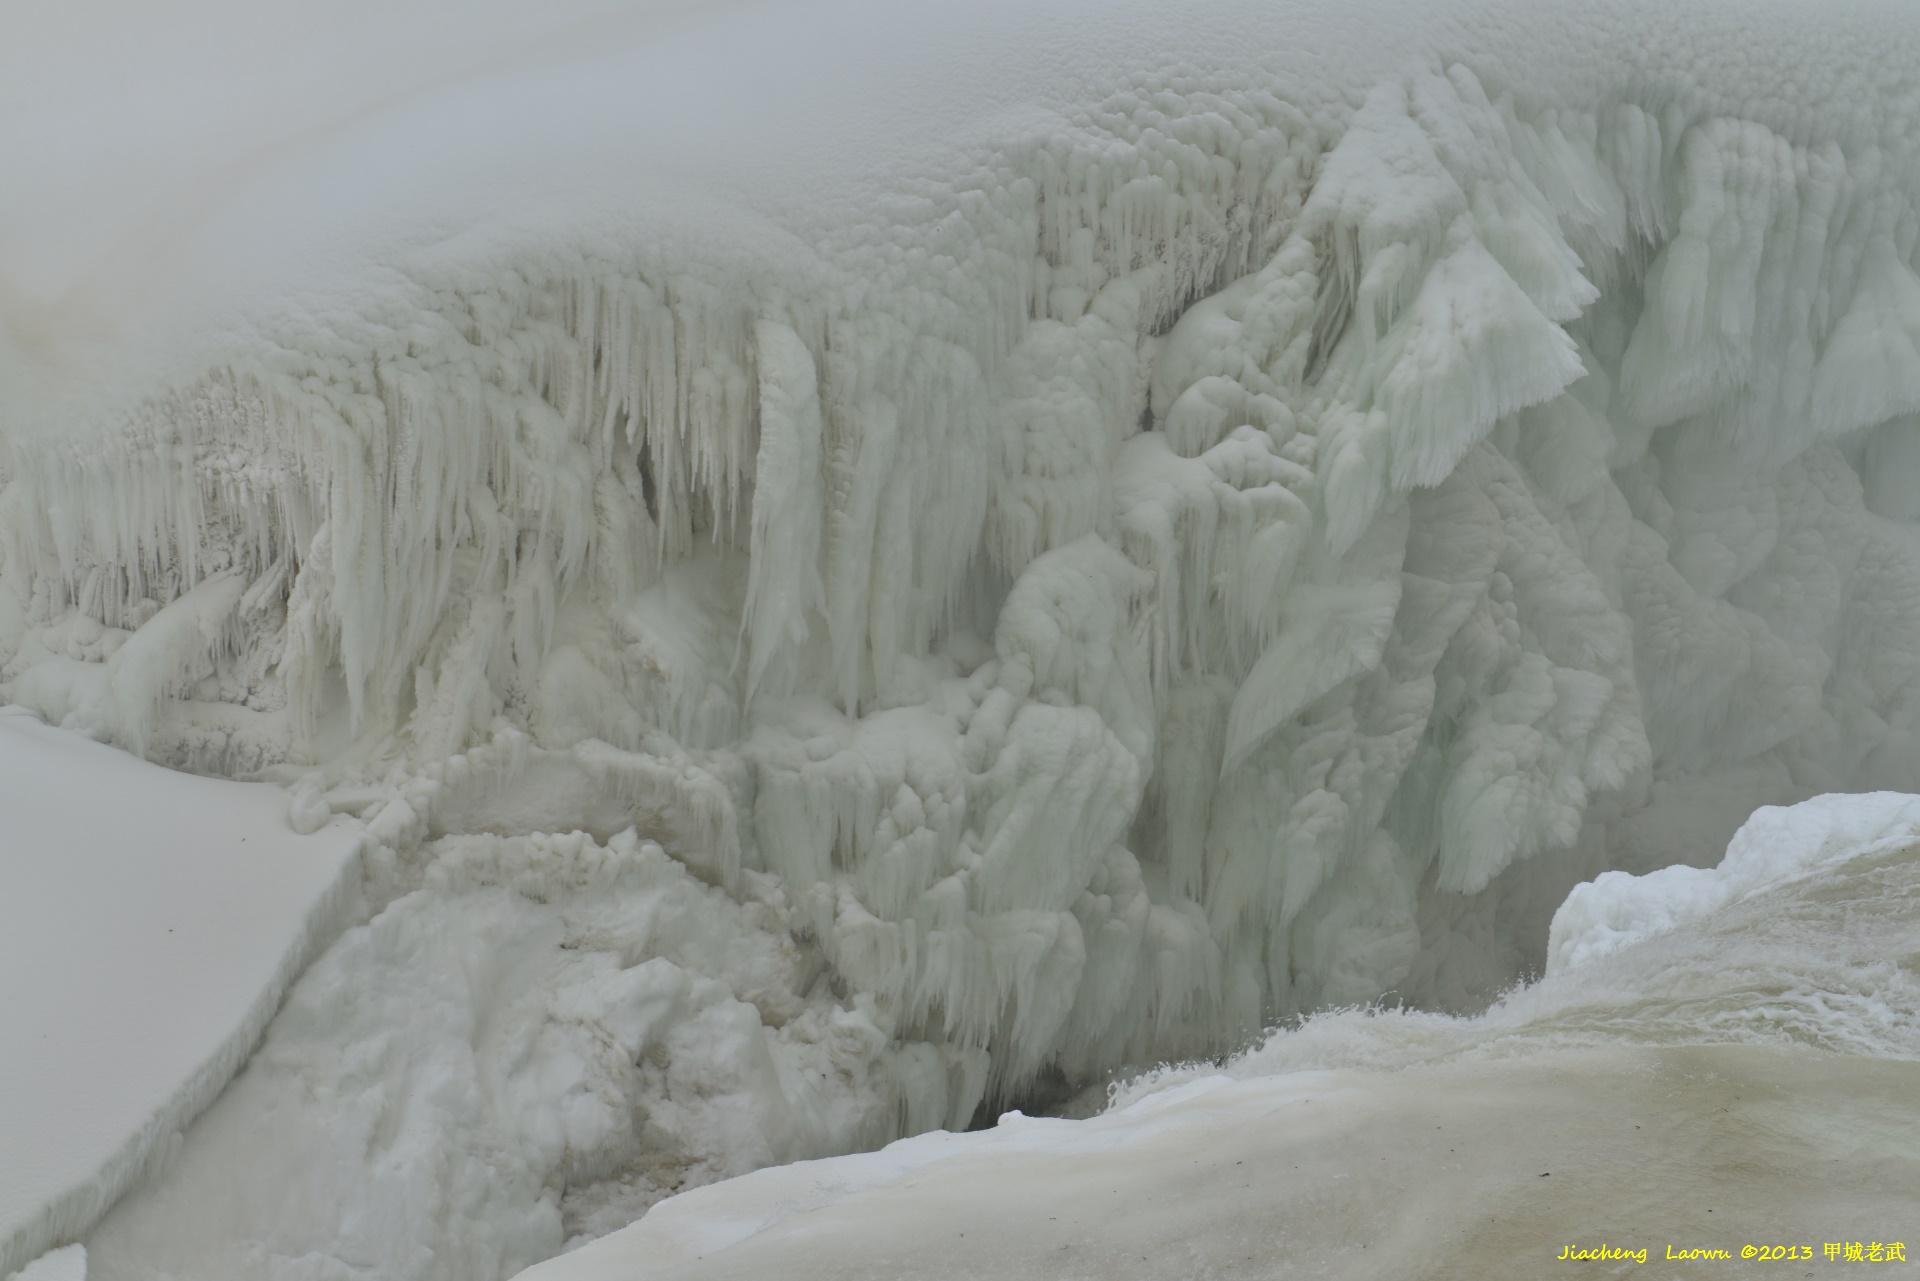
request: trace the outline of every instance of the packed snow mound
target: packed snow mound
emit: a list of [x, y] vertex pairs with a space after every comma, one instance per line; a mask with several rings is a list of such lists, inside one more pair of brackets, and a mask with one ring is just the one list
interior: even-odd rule
[[127, 1197], [88, 1238], [92, 1280], [140, 1277], [242, 1277], [334, 1259], [376, 1260], [381, 1278], [500, 1277], [630, 1221], [672, 1191], [783, 1162], [875, 1146], [898, 1131], [964, 1127], [986, 1081], [985, 1053], [963, 1056], [923, 1042], [889, 1045], [867, 996], [840, 1008], [763, 898], [737, 903], [629, 832], [602, 847], [578, 832], [567, 836], [449, 838], [421, 886], [345, 937], [302, 977], [254, 1058], [176, 1151], [166, 1177]]
[[1744, 896], [1839, 858], [1851, 858], [1920, 846], [1920, 797], [1893, 792], [1862, 795], [1823, 795], [1790, 807], [1760, 807], [1738, 831], [1717, 868], [1703, 869], [1679, 865], [1637, 876], [1613, 870], [1574, 888], [1553, 917], [1549, 934], [1548, 975], [1577, 967], [1617, 949], [1707, 915]]
[[[358, 834], [345, 819], [309, 837], [288, 830], [284, 794], [275, 788], [181, 775], [42, 724], [17, 708], [0, 709], [0, 1132], [0, 1277], [79, 1236], [153, 1164], [161, 1164], [251, 1051], [293, 979], [359, 914]], [[85, 1278], [85, 1251], [75, 1246], [52, 1253], [25, 1272], [29, 1281]]]
[[[1219, 1065], [1212, 1061], [1160, 1066], [1113, 1087], [1111, 1097], [1117, 1106], [1203, 1078], [1225, 1075], [1237, 1080], [1335, 1068], [1385, 1071], [1462, 1061], [1516, 1058], [1548, 1052], [1734, 1043], [1920, 1063], [1920, 848], [1907, 839], [1881, 840], [1886, 830], [1870, 820], [1854, 827], [1857, 843], [1665, 929], [1639, 930], [1613, 947], [1504, 994], [1484, 1012], [1466, 1017], [1404, 1007], [1369, 1006], [1317, 1013], [1265, 1036], [1259, 1044]], [[1837, 798], [1820, 798], [1807, 813], [1799, 805], [1785, 810], [1813, 829], [1825, 826]], [[1848, 798], [1865, 817], [1884, 798]]]
[[[974, 1090], [999, 1103], [1096, 1079], [1117, 1065], [1223, 1052], [1285, 1016], [1381, 996], [1466, 1009], [1544, 964], [1551, 909], [1581, 879], [1711, 857], [1753, 807], [1835, 790], [1915, 787], [1920, 654], [1920, 101], [1920, 16], [1897, 4], [1180, 1], [898, 7], [854, 0], [626, 15], [580, 0], [476, 34], [425, 0], [370, 39], [301, 40], [230, 4], [180, 14], [147, 63], [77, 66], [24, 39], [4, 54], [70, 114], [0, 205], [7, 315], [0, 343], [0, 692], [57, 720], [179, 766], [283, 781], [302, 828], [344, 811], [367, 820], [379, 899], [415, 892], [464, 837], [583, 831], [602, 849], [628, 831], [757, 916], [839, 1018], [871, 1024], [870, 1072], [913, 1047], [944, 1100], [894, 1108], [892, 1132], [942, 1123]], [[104, 120], [74, 104], [164, 98], [203, 40], [224, 74], [156, 116], [127, 111], [156, 160], [80, 183]], [[7, 111], [0, 142], [41, 129], [50, 112]]]
[[74, 1244], [50, 1251], [11, 1276], [8, 1281], [87, 1281], [87, 1257], [84, 1245]]

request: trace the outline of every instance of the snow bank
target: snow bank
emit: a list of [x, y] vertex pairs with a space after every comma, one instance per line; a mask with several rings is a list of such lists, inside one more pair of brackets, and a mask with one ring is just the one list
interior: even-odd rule
[[1296, 1273], [1335, 1278], [1552, 1276], [1569, 1246], [1646, 1249], [1645, 1262], [1664, 1258], [1666, 1244], [1731, 1250], [1776, 1236], [1808, 1241], [1897, 1239], [1920, 1182], [1911, 1144], [1920, 1132], [1913, 1100], [1920, 1064], [1832, 1061], [1750, 1047], [1705, 1047], [1689, 1050], [1621, 1050], [1409, 1071], [1395, 1076], [1338, 1071], [1248, 1082], [1214, 1082], [1090, 1121], [1005, 1120], [997, 1131], [906, 1140], [883, 1153], [761, 1172], [667, 1202], [639, 1224], [523, 1273], [524, 1281], [702, 1281], [772, 1275], [803, 1281], [851, 1276], [1056, 1279], [1257, 1278]]
[[[99, 0], [6, 41], [0, 143], [23, 156], [0, 206], [0, 690], [51, 717], [173, 764], [287, 783], [303, 828], [345, 811], [368, 821], [382, 894], [410, 892], [468, 836], [586, 831], [602, 849], [628, 828], [757, 918], [833, 1008], [871, 1023], [864, 1062], [889, 1080], [895, 1055], [981, 1067], [989, 1101], [1040, 1096], [1134, 1063], [1223, 1053], [1290, 1015], [1391, 993], [1431, 1008], [1470, 1009], [1545, 962], [1549, 916], [1575, 882], [1710, 856], [1753, 808], [1835, 790], [1915, 787], [1920, 653], [1920, 259], [1920, 16], [1902, 4], [1484, 0], [1453, 4], [1123, 0], [911, 6], [844, 0], [694, 10], [572, 2], [522, 14], [422, 0], [307, 37], [286, 7], [207, 3], [145, 18]], [[971, 1067], [892, 1119], [893, 1134], [934, 1123], [971, 1093]], [[70, 38], [107, 14], [128, 42]]]
[[[174, 773], [52, 728], [11, 707], [0, 715], [0, 1023], [0, 1275], [82, 1232], [138, 1178], [151, 1158], [163, 1159], [253, 1048], [291, 980], [358, 912], [357, 835], [344, 819], [306, 838], [288, 831], [284, 792]], [[36, 1264], [52, 1279], [73, 1266], [77, 1246]]]
[[1920, 796], [1884, 792], [1861, 795], [1823, 795], [1790, 807], [1762, 807], [1739, 829], [1719, 865], [1711, 870], [1677, 865], [1636, 877], [1616, 870], [1574, 888], [1552, 918], [1548, 956], [1548, 975], [1575, 968], [1612, 951], [1711, 914], [1739, 898], [1814, 869], [1831, 860], [1864, 856], [1920, 845]]
[[74, 1244], [51, 1251], [37, 1259], [12, 1276], [8, 1281], [87, 1281], [87, 1257], [84, 1245]]

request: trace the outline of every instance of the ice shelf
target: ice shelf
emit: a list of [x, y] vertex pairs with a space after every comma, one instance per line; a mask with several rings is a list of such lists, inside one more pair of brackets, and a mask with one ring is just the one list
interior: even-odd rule
[[0, 1229], [0, 1277], [85, 1229], [217, 1094], [254, 1045], [289, 984], [355, 911], [357, 824], [339, 818], [309, 837], [290, 830], [284, 790], [178, 773], [44, 724], [18, 708], [0, 709], [0, 975]]

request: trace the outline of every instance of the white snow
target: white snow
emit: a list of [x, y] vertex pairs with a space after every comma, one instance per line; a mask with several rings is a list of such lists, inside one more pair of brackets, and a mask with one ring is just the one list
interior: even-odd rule
[[87, 1281], [87, 1255], [84, 1245], [74, 1244], [49, 1251], [12, 1276], [8, 1281]]
[[[346, 819], [304, 838], [288, 829], [283, 791], [175, 773], [43, 724], [17, 708], [0, 709], [0, 975], [0, 1154], [0, 1275], [83, 1232], [207, 1106], [253, 1047], [290, 981], [356, 912], [358, 836]], [[85, 1254], [75, 1246], [36, 1263], [32, 1281], [85, 1273]]]
[[[562, 1160], [543, 1121], [500, 1167], [501, 1262], [591, 1227], [575, 1188], [625, 1180], [631, 1209], [668, 1185], [638, 1172], [655, 1156], [708, 1174], [949, 1123], [976, 1096], [1003, 1103], [1141, 1064], [1228, 1052], [1281, 1019], [1389, 993], [1428, 1009], [1471, 1010], [1546, 963], [1552, 910], [1578, 881], [1713, 858], [1753, 808], [1835, 791], [1920, 787], [1920, 88], [1920, 10], [1889, 0], [1364, 0], [980, 0], [937, 6], [830, 0], [714, 5], [355, 3], [322, 19], [295, 1], [83, 2], [21, 20], [0, 59], [0, 695], [166, 764], [286, 784], [302, 830], [347, 812], [368, 822], [371, 933], [476, 929], [496, 911], [561, 930], [579, 904], [495, 902], [456, 887], [486, 840], [564, 863], [556, 831], [618, 859], [669, 860], [732, 905], [754, 981], [849, 1027], [824, 1096], [791, 1074], [754, 1105], [828, 1116], [795, 1128], [688, 1129], [627, 1147], [586, 1126], [587, 1165]], [[334, 1027], [372, 1099], [416, 1097], [380, 1055], [380, 984], [445, 986], [444, 1011], [568, 1007], [620, 1045], [632, 1022], [565, 957], [531, 954], [524, 987], [466, 976], [462, 956], [341, 951]], [[665, 959], [724, 1009], [753, 1008], [772, 1063], [811, 1055], [711, 957], [677, 960], [638, 933], [605, 952], [624, 970]], [[494, 1124], [466, 1087], [375, 1131], [417, 1154], [489, 1151]], [[366, 1170], [259, 1231], [274, 1241], [347, 1239]], [[496, 1079], [451, 1015], [407, 1030], [451, 1082]], [[454, 1257], [427, 1239], [368, 1225], [382, 1268], [436, 1276]], [[672, 1103], [672, 1085], [610, 1059], [592, 1080], [647, 1115]], [[234, 1118], [329, 1072], [264, 1067]], [[362, 1264], [312, 1245], [294, 1275]], [[329, 1053], [287, 1021], [287, 1055]], [[444, 1195], [422, 1171], [392, 1201]]]
[[12, 1276], [8, 1281], [87, 1281], [87, 1257], [84, 1245], [74, 1244], [49, 1251]]
[[1710, 914], [1741, 897], [1822, 866], [1827, 861], [1920, 846], [1920, 797], [1883, 791], [1864, 795], [1825, 794], [1789, 807], [1764, 806], [1756, 810], [1735, 835], [1719, 865], [1711, 870], [1678, 865], [1637, 876], [1614, 870], [1573, 888], [1554, 916], [1550, 928], [1547, 974], [1551, 975], [1581, 965], [1620, 948]]
[[1671, 1050], [1616, 1050], [1410, 1070], [1388, 1078], [1359, 1072], [1307, 1073], [1279, 1080], [1207, 1083], [1155, 1104], [1087, 1121], [1016, 1120], [993, 1132], [905, 1140], [883, 1153], [765, 1171], [666, 1202], [639, 1224], [520, 1274], [528, 1281], [703, 1281], [773, 1275], [803, 1281], [850, 1277], [1003, 1278], [1009, 1281], [1141, 1281], [1198, 1276], [1233, 1281], [1295, 1274], [1352, 1280], [1419, 1276], [1538, 1277], [1569, 1269], [1562, 1251], [1608, 1243], [1663, 1261], [1666, 1244], [1739, 1250], [1749, 1240], [1902, 1240], [1920, 1180], [1911, 1145], [1920, 1131], [1911, 1103], [1920, 1065], [1809, 1060], [1802, 1054], [1732, 1046]]

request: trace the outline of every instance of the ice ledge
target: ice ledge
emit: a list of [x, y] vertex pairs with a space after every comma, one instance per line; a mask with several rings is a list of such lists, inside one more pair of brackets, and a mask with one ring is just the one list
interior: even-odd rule
[[313, 836], [298, 836], [288, 827], [286, 794], [277, 788], [179, 774], [49, 726], [17, 707], [0, 710], [0, 974], [0, 1149], [0, 1278], [86, 1231], [218, 1094], [247, 1057], [294, 979], [358, 915], [360, 836], [352, 820], [335, 819]]

